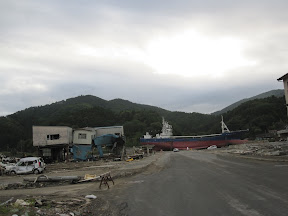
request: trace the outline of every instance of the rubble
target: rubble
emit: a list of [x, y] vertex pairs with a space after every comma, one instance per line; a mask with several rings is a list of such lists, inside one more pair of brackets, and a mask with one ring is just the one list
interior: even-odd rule
[[[82, 179], [88, 182], [83, 184], [72, 185], [71, 181], [49, 182], [33, 182], [42, 175], [27, 176], [29, 175], [2, 176], [0, 185], [2, 188], [0, 199], [0, 203], [4, 204], [0, 208], [0, 215], [10, 215], [17, 214], [18, 216], [27, 215], [51, 216], [58, 215], [71, 215], [80, 216], [101, 215], [102, 212], [108, 213], [112, 211], [108, 201], [104, 199], [103, 194], [107, 194], [106, 190], [115, 183], [112, 179], [140, 173], [160, 158], [164, 153], [159, 152], [143, 159], [137, 158], [129, 163], [125, 161], [101, 160], [97, 161], [68, 163], [61, 163], [49, 164], [44, 172], [47, 177], [72, 176], [81, 176]], [[22, 181], [25, 178], [29, 178], [32, 182]], [[17, 199], [20, 204], [16, 206], [15, 202]], [[97, 178], [97, 183], [93, 182], [94, 179]], [[102, 181], [102, 188], [99, 187]], [[12, 196], [16, 198], [11, 198]]]
[[8, 200], [0, 204], [0, 206], [6, 205], [13, 201], [14, 197], [13, 197]]
[[[50, 197], [41, 197], [31, 198], [17, 199], [14, 203], [10, 201], [9, 203], [5, 203], [6, 211], [6, 215], [42, 215], [48, 216], [63, 215], [61, 216], [67, 215], [72, 216], [70, 215], [78, 216], [83, 215], [82, 212], [86, 211], [86, 206], [92, 203], [90, 199], [94, 199], [98, 198], [94, 195], [89, 195], [84, 198], [79, 197], [75, 198], [66, 198], [60, 197], [62, 198], [53, 199]], [[0, 213], [2, 213], [1, 210], [0, 208]]]
[[[101, 181], [100, 186], [103, 184], [108, 188], [109, 188], [108, 182], [114, 183], [112, 179], [122, 177], [129, 176], [133, 174], [138, 173], [142, 170], [141, 163], [139, 168], [134, 169], [127, 171], [119, 171], [126, 166], [127, 161], [114, 161], [113, 159], [107, 160], [107, 158], [97, 161], [72, 162], [64, 163], [66, 162], [49, 164], [46, 168], [44, 175], [36, 175], [29, 177], [25, 175], [17, 175], [9, 177], [9, 175], [6, 175], [7, 177], [2, 178], [0, 184], [0, 190], [22, 189], [26, 189], [41, 188], [52, 186], [59, 186], [68, 185], [72, 183], [88, 182], [95, 181]], [[145, 154], [133, 154], [136, 152], [131, 152], [131, 156], [127, 156], [131, 159], [131, 166], [144, 158]], [[113, 170], [113, 176], [109, 173]], [[108, 175], [103, 175], [106, 173]]]
[[24, 181], [32, 182], [36, 183], [37, 182], [69, 182], [73, 183], [78, 181], [82, 178], [79, 176], [55, 176], [39, 175], [41, 176], [33, 177], [23, 178]]
[[17, 199], [15, 203], [13, 204], [16, 206], [28, 206], [32, 204], [30, 203], [29, 203], [21, 199]]
[[241, 156], [245, 156], [256, 159], [282, 161], [288, 161], [288, 143], [286, 142], [269, 142], [265, 141], [267, 142], [250, 142], [243, 144], [236, 145], [232, 145], [225, 147], [220, 148], [211, 150], [209, 151], [216, 153], [224, 153]]

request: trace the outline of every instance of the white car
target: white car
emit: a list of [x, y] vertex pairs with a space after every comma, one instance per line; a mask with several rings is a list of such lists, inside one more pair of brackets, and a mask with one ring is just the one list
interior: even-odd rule
[[179, 152], [179, 149], [178, 148], [174, 148], [173, 151], [174, 152]]
[[9, 169], [9, 173], [12, 174], [26, 174], [31, 173], [38, 174], [43, 172], [46, 167], [46, 165], [41, 157], [27, 157], [19, 160], [14, 166]]
[[216, 145], [212, 145], [207, 148], [208, 150], [217, 149], [217, 146]]
[[4, 168], [4, 173], [8, 173], [11, 168], [15, 166], [15, 163], [6, 163], [8, 164], [0, 162], [0, 168], [1, 166], [3, 170]]

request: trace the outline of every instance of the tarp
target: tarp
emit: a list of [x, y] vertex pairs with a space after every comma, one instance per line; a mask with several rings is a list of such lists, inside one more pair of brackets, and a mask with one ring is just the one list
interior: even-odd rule
[[73, 154], [73, 159], [76, 160], [86, 160], [92, 158], [92, 145], [80, 145], [74, 144], [72, 148]]
[[102, 146], [113, 146], [116, 141], [117, 138], [119, 138], [119, 136], [112, 134], [107, 134], [94, 138], [94, 143], [97, 147], [98, 151], [100, 157], [103, 157], [103, 153]]
[[119, 136], [112, 134], [107, 134], [94, 138], [94, 143], [96, 146], [101, 145], [113, 145], [116, 141], [117, 138], [119, 138]]

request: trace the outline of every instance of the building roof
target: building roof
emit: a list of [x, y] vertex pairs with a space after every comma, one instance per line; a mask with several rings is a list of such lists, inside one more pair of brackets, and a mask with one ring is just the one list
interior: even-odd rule
[[84, 131], [82, 130], [86, 131], [90, 131], [95, 132], [95, 129], [90, 127], [86, 127], [84, 128], [78, 128], [73, 130], [76, 131], [82, 131], [80, 130]]
[[123, 128], [123, 126], [108, 126], [104, 127], [94, 127], [94, 129], [97, 129], [95, 130], [99, 129], [103, 129], [116, 128]]
[[40, 127], [53, 128], [66, 128], [73, 129], [71, 127], [65, 126], [45, 126], [39, 125], [41, 126], [36, 125], [32, 125], [32, 127]]
[[283, 80], [288, 77], [288, 73], [286, 74], [281, 77], [277, 79], [278, 81]]

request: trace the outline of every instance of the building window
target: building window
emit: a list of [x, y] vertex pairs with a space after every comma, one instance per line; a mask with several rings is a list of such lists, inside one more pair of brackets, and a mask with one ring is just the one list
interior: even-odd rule
[[54, 134], [50, 135], [47, 135], [47, 140], [55, 140], [60, 139], [60, 134]]
[[79, 133], [78, 135], [78, 139], [86, 139], [86, 134]]

